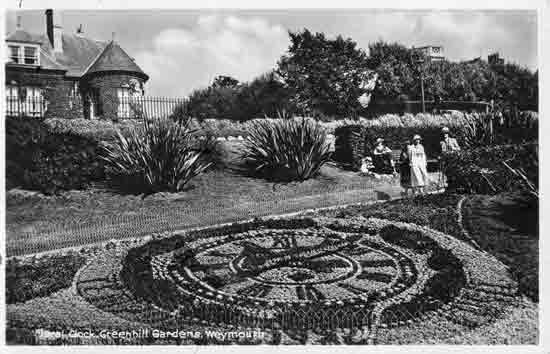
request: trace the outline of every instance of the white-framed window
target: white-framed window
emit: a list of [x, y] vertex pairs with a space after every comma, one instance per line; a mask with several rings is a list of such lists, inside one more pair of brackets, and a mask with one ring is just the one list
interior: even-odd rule
[[117, 89], [117, 95], [119, 104], [118, 105], [118, 110], [117, 114], [119, 118], [130, 118], [130, 91], [129, 87], [121, 87]]
[[43, 117], [47, 107], [47, 103], [43, 96], [43, 91], [41, 87], [6, 85], [6, 116], [20, 116], [39, 117]]
[[20, 46], [14, 45], [8, 45], [8, 56], [9, 62], [14, 63], [18, 63], [19, 61], [20, 53], [19, 55]]
[[39, 51], [40, 47], [38, 45], [28, 44], [10, 44], [7, 46], [8, 50], [8, 54], [7, 56], [10, 63], [36, 66], [40, 65], [40, 58]]
[[136, 87], [135, 83], [130, 85], [124, 85], [121, 87], [117, 88], [118, 105], [118, 109], [117, 114], [119, 118], [132, 118], [132, 115], [135, 114], [136, 104], [137, 106], [138, 102], [135, 98], [141, 97], [141, 90], [139, 90], [139, 86]]
[[79, 99], [79, 94], [78, 83], [79, 82], [75, 81], [71, 84], [71, 86], [69, 90], [69, 104], [71, 110]]

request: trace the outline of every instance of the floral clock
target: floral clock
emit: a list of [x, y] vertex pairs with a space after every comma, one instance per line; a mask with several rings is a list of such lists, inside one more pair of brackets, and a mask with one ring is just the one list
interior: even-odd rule
[[[85, 299], [108, 312], [121, 306], [112, 303], [112, 298], [101, 299], [97, 287], [123, 290], [123, 299], [143, 304], [134, 307], [147, 309], [152, 306], [174, 320], [197, 320], [204, 323], [254, 327], [271, 326], [275, 323], [293, 328], [399, 326], [437, 314], [474, 328], [500, 315], [501, 309], [514, 300], [517, 286], [510, 278], [506, 267], [492, 256], [448, 235], [414, 225], [378, 219], [351, 218], [347, 219], [319, 218], [268, 219], [194, 231], [116, 249], [96, 261], [92, 260], [79, 274], [77, 289]], [[142, 321], [143, 314], [135, 313], [131, 320]], [[146, 318], [153, 313], [148, 310]]]

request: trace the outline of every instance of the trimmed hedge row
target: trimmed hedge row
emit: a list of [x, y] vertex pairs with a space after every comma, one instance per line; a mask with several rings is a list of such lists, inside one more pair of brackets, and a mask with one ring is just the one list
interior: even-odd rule
[[457, 192], [484, 194], [494, 194], [509, 191], [526, 191], [526, 184], [519, 176], [515, 176], [502, 162], [506, 163], [513, 168], [523, 170], [527, 178], [538, 187], [538, 144], [534, 143], [512, 145], [500, 145], [444, 154], [442, 157], [443, 171], [447, 177], [448, 189]]
[[450, 135], [456, 139], [460, 146], [464, 148], [487, 145], [522, 144], [538, 140], [538, 115], [528, 113], [519, 115], [513, 119], [505, 119], [496, 115], [461, 114], [453, 115], [409, 115], [400, 117], [389, 115], [383, 116], [375, 120], [337, 126], [334, 130], [336, 140], [334, 157], [335, 161], [358, 168], [361, 158], [370, 155], [373, 150], [376, 139], [383, 138], [387, 146], [394, 150], [400, 150], [406, 140], [411, 140], [415, 134], [420, 134], [428, 158], [434, 158], [440, 156], [440, 142], [442, 138], [441, 128], [445, 126], [450, 129]]
[[[375, 146], [375, 142], [377, 138], [383, 138], [387, 146], [394, 150], [400, 150], [405, 141], [410, 140], [415, 134], [419, 134], [423, 139], [423, 143], [428, 158], [432, 158], [438, 156], [440, 152], [441, 131], [441, 127], [437, 126], [425, 127], [420, 128], [414, 127], [372, 127], [368, 128], [358, 125], [354, 125], [336, 128], [335, 133], [335, 151], [333, 157], [335, 161], [352, 167], [352, 169], [358, 169], [362, 158], [371, 154]], [[450, 134], [457, 139], [459, 145], [463, 146], [464, 142], [463, 136], [457, 128]]]
[[61, 190], [80, 189], [95, 181], [102, 180], [104, 176], [104, 165], [98, 157], [101, 150], [98, 142], [89, 138], [70, 133], [52, 133], [44, 122], [30, 118], [6, 118], [6, 188], [20, 187], [32, 190], [38, 190], [46, 194], [51, 194]]

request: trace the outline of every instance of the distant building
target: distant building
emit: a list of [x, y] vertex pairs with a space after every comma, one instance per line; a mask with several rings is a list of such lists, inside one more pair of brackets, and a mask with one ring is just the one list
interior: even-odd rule
[[444, 50], [442, 46], [427, 45], [429, 46], [417, 47], [413, 47], [412, 49], [413, 51], [417, 51], [423, 53], [429, 61], [438, 61], [445, 60], [445, 55], [444, 57], [443, 53]]
[[493, 53], [488, 56], [488, 61], [489, 65], [504, 65], [504, 58], [501, 58], [498, 52], [494, 52], [496, 53]]

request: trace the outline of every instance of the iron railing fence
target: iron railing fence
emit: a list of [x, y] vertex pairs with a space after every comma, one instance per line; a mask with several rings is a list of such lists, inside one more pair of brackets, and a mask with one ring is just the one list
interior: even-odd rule
[[118, 107], [117, 116], [121, 119], [150, 119], [173, 118], [182, 118], [185, 114], [187, 107], [187, 100], [183, 98], [157, 97], [149, 96], [139, 96], [135, 97], [118, 97]]

